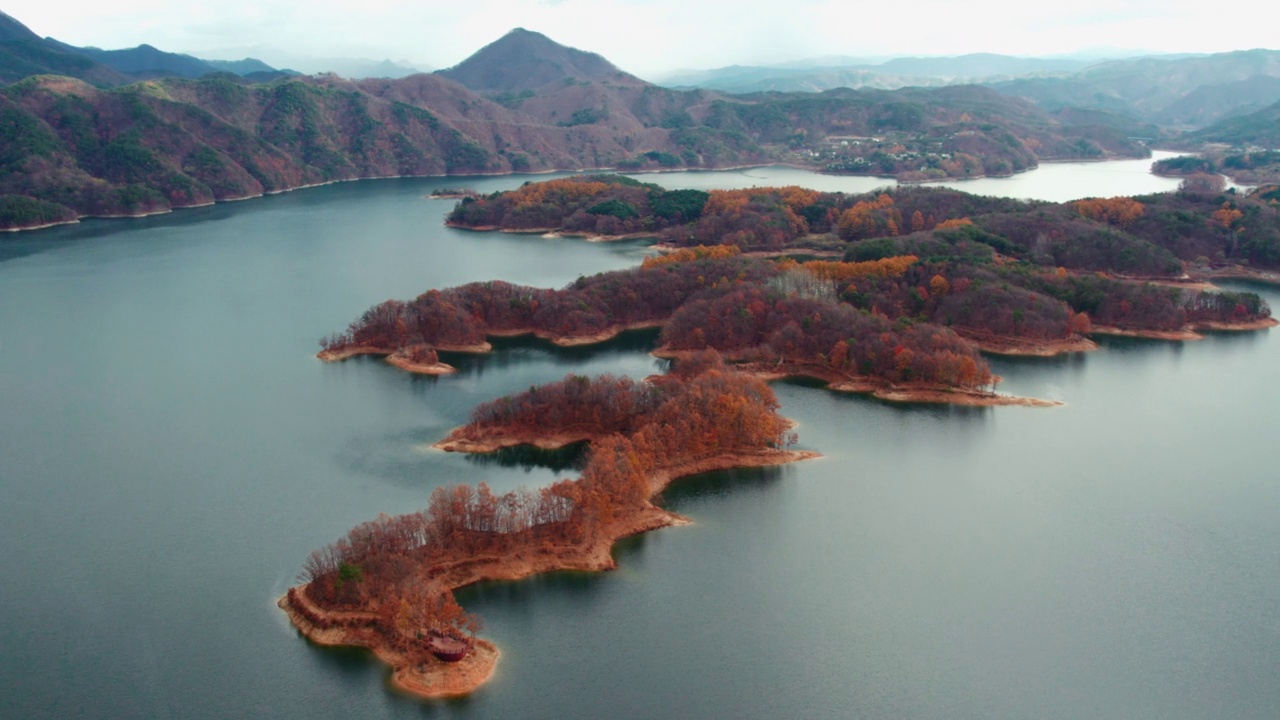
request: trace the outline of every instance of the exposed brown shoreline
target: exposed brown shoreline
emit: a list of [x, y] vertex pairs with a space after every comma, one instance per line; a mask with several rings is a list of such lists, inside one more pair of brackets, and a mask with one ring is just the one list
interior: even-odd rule
[[556, 450], [575, 443], [599, 439], [599, 433], [585, 428], [579, 433], [541, 434], [531, 430], [517, 435], [504, 430], [497, 430], [490, 432], [481, 432], [479, 438], [469, 438], [460, 436], [466, 425], [453, 430], [443, 439], [435, 443], [430, 447], [448, 452], [479, 453], [488, 453], [521, 445], [528, 445], [545, 450]]
[[1196, 279], [1205, 281], [1220, 280], [1242, 280], [1251, 281], [1273, 285], [1280, 285], [1280, 273], [1235, 265], [1219, 268], [1204, 268], [1195, 270], [1192, 276]]
[[[415, 374], [440, 375], [455, 373], [457, 368], [445, 363], [416, 363], [397, 350], [367, 346], [357, 346], [335, 350], [323, 350], [316, 354], [317, 359], [327, 362], [339, 362], [353, 357], [365, 355], [381, 356], [390, 364], [401, 369]], [[439, 348], [447, 351], [466, 352], [487, 352], [489, 348], [487, 342], [484, 349], [471, 349]]]
[[[392, 667], [391, 685], [414, 696], [430, 699], [470, 694], [492, 678], [500, 654], [496, 646], [484, 640], [476, 640], [473, 650], [459, 663], [446, 663], [432, 660], [417, 665], [390, 646], [372, 627], [377, 617], [366, 611], [331, 611], [315, 605], [307, 596], [305, 585], [282, 596], [277, 602], [298, 631], [316, 644], [366, 647], [380, 660]], [[479, 582], [520, 580], [539, 573], [558, 571], [603, 571], [617, 568], [612, 553], [613, 545], [622, 538], [665, 527], [689, 524], [688, 518], [658, 507], [649, 501], [622, 516], [611, 518], [601, 529], [597, 540], [582, 545], [528, 548], [507, 555], [475, 557], [434, 567], [432, 583], [453, 590]], [[761, 452], [719, 455], [657, 471], [649, 479], [651, 496], [655, 496], [678, 478], [709, 472], [736, 468], [774, 466], [820, 456], [817, 452], [773, 450]], [[493, 440], [500, 447], [520, 444], [527, 438], [511, 436], [505, 443]], [[323, 618], [331, 627], [319, 627], [306, 616]]]
[[989, 335], [957, 330], [958, 335], [976, 344], [982, 352], [1000, 355], [1022, 357], [1052, 357], [1069, 353], [1094, 351], [1098, 349], [1098, 344], [1086, 337], [1074, 337], [1055, 339], [1036, 339]]
[[1190, 323], [1180, 329], [1167, 331], [1155, 330], [1130, 329], [1111, 326], [1093, 325], [1092, 333], [1111, 336], [1174, 341], [1192, 341], [1204, 339], [1202, 332], [1242, 332], [1262, 330], [1280, 325], [1276, 318], [1268, 317], [1244, 321], [1205, 321]]
[[[610, 340], [625, 332], [636, 330], [659, 328], [666, 324], [662, 319], [611, 326], [593, 334], [564, 336], [538, 329], [522, 328], [503, 330], [486, 330], [487, 337], [510, 337], [533, 336], [561, 347], [573, 347], [596, 344]], [[353, 346], [335, 350], [322, 350], [315, 355], [324, 362], [339, 362], [356, 356], [369, 355], [385, 357], [387, 362], [408, 371], [426, 374], [444, 374], [456, 372], [456, 368], [445, 363], [421, 364], [410, 361], [402, 349], [373, 346]], [[452, 352], [470, 354], [484, 354], [492, 351], [492, 346], [488, 341], [472, 345], [434, 345], [430, 348], [442, 352]]]
[[[766, 381], [794, 378], [808, 378], [825, 382], [829, 390], [869, 395], [885, 401], [909, 403], [930, 403], [982, 407], [1005, 406], [1046, 407], [1061, 406], [1061, 402], [921, 382], [895, 383], [867, 376], [845, 374], [832, 369], [808, 364], [784, 363], [734, 362], [731, 355], [725, 354], [725, 359], [737, 371], [744, 372]], [[667, 359], [691, 358], [698, 351], [679, 351], [660, 348], [652, 352], [654, 356]]]
[[561, 335], [540, 329], [524, 328], [505, 330], [487, 330], [486, 335], [492, 337], [510, 337], [533, 336], [561, 347], [574, 347], [599, 343], [610, 340], [625, 332], [636, 330], [660, 328], [665, 325], [666, 320], [652, 320], [611, 326], [590, 335]]

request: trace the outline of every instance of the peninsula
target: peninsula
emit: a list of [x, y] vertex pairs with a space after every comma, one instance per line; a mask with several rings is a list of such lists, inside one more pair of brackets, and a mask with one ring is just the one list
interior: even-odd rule
[[453, 431], [438, 448], [476, 452], [529, 443], [546, 446], [586, 439], [591, 445], [582, 477], [535, 491], [524, 489], [496, 497], [486, 485], [437, 488], [425, 511], [362, 523], [340, 540], [311, 554], [300, 577], [304, 584], [290, 589], [278, 602], [298, 630], [317, 644], [363, 646], [393, 668], [393, 684], [406, 692], [428, 698], [470, 693], [490, 678], [501, 654], [493, 644], [476, 637], [482, 621], [456, 604], [454, 590], [480, 581], [513, 580], [555, 570], [603, 571], [616, 567], [610, 549], [619, 538], [689, 522], [686, 518], [653, 505], [652, 499], [679, 477], [723, 469], [784, 464], [817, 455], [788, 448], [795, 440], [768, 385], [727, 368], [716, 353], [700, 353], [679, 364], [672, 373], [642, 381], [607, 376], [595, 379], [577, 376], [478, 406], [468, 424]]

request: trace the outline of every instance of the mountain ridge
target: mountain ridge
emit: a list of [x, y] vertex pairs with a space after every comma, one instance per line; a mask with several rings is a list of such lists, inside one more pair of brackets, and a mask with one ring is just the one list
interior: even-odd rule
[[[81, 216], [143, 214], [265, 194], [320, 183], [358, 178], [613, 168], [627, 170], [721, 167], [783, 161], [846, 172], [927, 178], [1007, 174], [1034, 167], [1040, 160], [1142, 155], [1146, 150], [1107, 125], [1058, 121], [1029, 104], [977, 86], [887, 91], [838, 91], [734, 97], [704, 90], [678, 91], [655, 86], [622, 72], [601, 56], [559, 45], [539, 34], [516, 29], [459, 65], [463, 76], [484, 88], [511, 88], [501, 92], [478, 92], [450, 78], [448, 72], [354, 81], [331, 75], [287, 77], [256, 85], [226, 73], [152, 79], [108, 89], [67, 77], [34, 76], [0, 89], [0, 210], [0, 227], [34, 226]], [[523, 71], [486, 80], [486, 71], [499, 61], [519, 64]], [[831, 143], [832, 136], [863, 136], [867, 144]]]

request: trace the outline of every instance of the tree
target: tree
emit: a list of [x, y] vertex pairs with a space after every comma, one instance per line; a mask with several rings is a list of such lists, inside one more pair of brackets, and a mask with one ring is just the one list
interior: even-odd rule
[[1215, 196], [1223, 193], [1226, 186], [1226, 180], [1222, 175], [1207, 173], [1193, 173], [1185, 178], [1180, 184], [1178, 189], [1181, 194], [1193, 196]]

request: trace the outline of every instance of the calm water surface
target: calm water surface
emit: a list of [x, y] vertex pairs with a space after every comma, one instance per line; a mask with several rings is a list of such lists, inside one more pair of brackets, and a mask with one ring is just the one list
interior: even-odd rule
[[[826, 457], [782, 468], [707, 475], [674, 487], [666, 503], [696, 523], [626, 541], [617, 550], [621, 569], [604, 575], [561, 574], [465, 590], [463, 604], [483, 614], [504, 655], [494, 682], [463, 701], [424, 703], [388, 691], [386, 669], [362, 651], [310, 647], [274, 607], [309, 551], [377, 514], [419, 510], [436, 485], [484, 480], [499, 489], [552, 482], [553, 470], [485, 463], [425, 449], [484, 400], [573, 373], [647, 375], [656, 369], [645, 333], [596, 349], [568, 351], [517, 341], [486, 358], [458, 358], [461, 374], [443, 379], [412, 377], [370, 358], [330, 366], [314, 360], [315, 343], [377, 301], [483, 278], [558, 287], [583, 274], [635, 265], [645, 247], [453, 231], [439, 225], [450, 203], [421, 197], [448, 179], [347, 184], [131, 222], [94, 222], [0, 241], [0, 696], [2, 717], [310, 718], [457, 717], [1275, 718], [1280, 705], [1280, 490], [1274, 460], [1280, 334], [1217, 335], [1197, 343], [1109, 342], [1096, 354], [1044, 361], [993, 361], [1007, 391], [1065, 400], [1058, 409], [899, 407], [790, 382], [776, 385], [785, 413], [799, 421], [800, 444]], [[1058, 172], [1053, 198], [1101, 194], [1097, 180], [1071, 180], [1108, 167], [1051, 165], [1007, 182]], [[746, 172], [645, 176], [669, 186], [728, 187]], [[861, 180], [766, 169], [767, 179], [816, 186]], [[484, 191], [515, 186], [527, 178], [466, 179]]]

